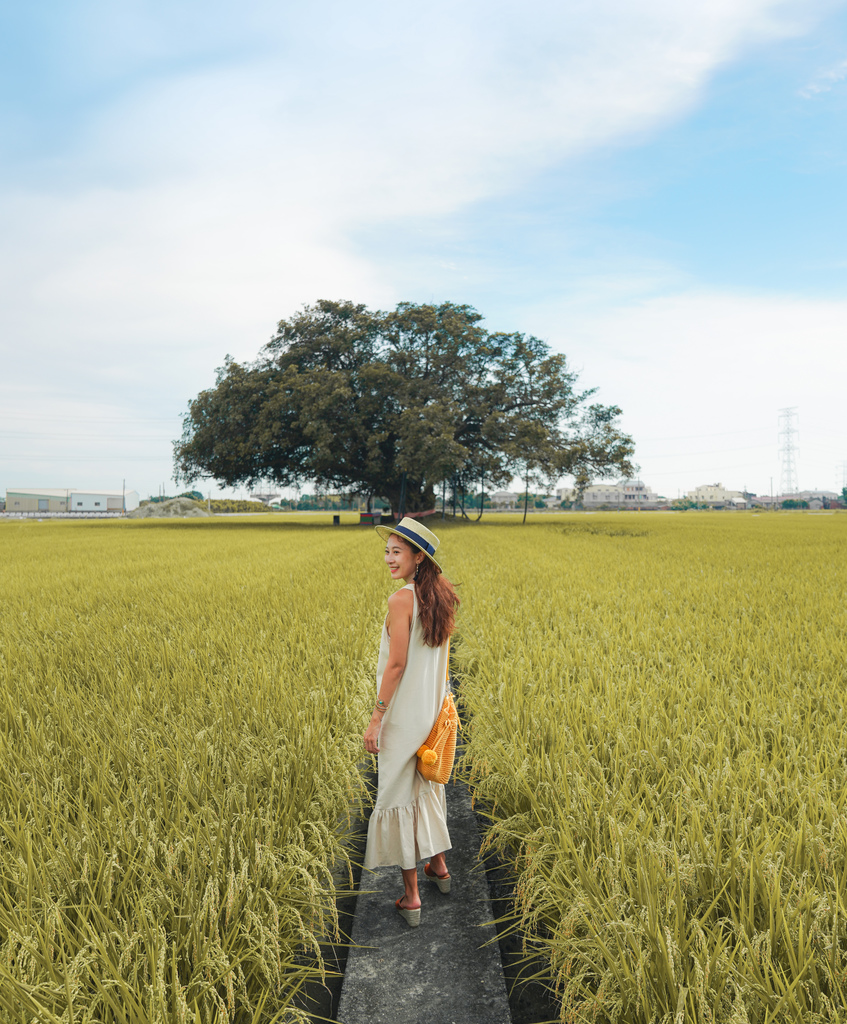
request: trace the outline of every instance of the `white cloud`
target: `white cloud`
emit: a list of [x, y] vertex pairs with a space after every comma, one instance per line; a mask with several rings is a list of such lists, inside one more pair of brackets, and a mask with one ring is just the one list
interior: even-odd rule
[[[341, 226], [375, 217], [442, 215], [468, 202], [510, 189], [549, 164], [595, 147], [649, 132], [692, 106], [713, 69], [736, 56], [741, 48], [800, 28], [785, 15], [801, 5], [757, 0], [680, 5], [661, 0], [630, 5], [617, 0], [599, 0], [557, 11], [546, 0], [523, 3], [432, 3], [425, 13], [386, 4], [315, 3], [311, 22], [293, 24], [284, 14], [267, 24], [269, 55], [159, 77], [100, 113], [84, 143], [96, 162], [88, 174], [112, 166], [114, 173], [153, 180], [222, 180], [225, 189], [251, 184], [263, 199], [272, 196], [274, 183], [319, 218]], [[292, 46], [291, 31], [305, 35], [306, 46]]]
[[[6, 419], [22, 407], [21, 387], [38, 380], [41, 394], [172, 417], [204, 385], [226, 351], [247, 359], [268, 338], [276, 319], [321, 296], [348, 297], [383, 306], [398, 300], [393, 280], [352, 247], [351, 234], [364, 226], [450, 216], [471, 203], [518, 189], [540, 172], [589, 150], [639, 138], [680, 116], [697, 102], [712, 72], [750, 46], [806, 30], [817, 5], [773, 0], [713, 0], [681, 5], [670, 0], [586, 0], [559, 8], [546, 1], [437, 3], [421, 8], [378, 2], [356, 4], [331, 0], [296, 9], [291, 5], [132, 4], [132, 22], [117, 19], [113, 5], [88, 4], [88, 20], [77, 28], [71, 44], [57, 51], [81, 101], [72, 121], [80, 127], [45, 156], [12, 160], [4, 176], [14, 182], [0, 202], [4, 231], [0, 242], [5, 370], [0, 395]], [[86, 74], [99, 88], [85, 90]]]
[[819, 94], [830, 91], [838, 84], [847, 80], [847, 59], [832, 67], [821, 71], [804, 87], [798, 92], [803, 98], [812, 98]]

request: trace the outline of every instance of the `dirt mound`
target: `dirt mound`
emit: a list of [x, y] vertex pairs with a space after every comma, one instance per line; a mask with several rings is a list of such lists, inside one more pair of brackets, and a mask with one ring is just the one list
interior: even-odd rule
[[126, 518], [162, 518], [185, 517], [207, 517], [211, 515], [204, 506], [189, 498], [180, 497], [161, 502], [150, 502], [128, 513]]

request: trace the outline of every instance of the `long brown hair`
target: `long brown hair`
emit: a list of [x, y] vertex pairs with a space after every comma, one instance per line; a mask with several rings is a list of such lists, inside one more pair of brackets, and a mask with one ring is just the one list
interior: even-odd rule
[[[419, 564], [414, 581], [424, 642], [429, 647], [440, 647], [447, 641], [455, 627], [455, 611], [460, 602], [453, 586], [441, 573], [437, 566], [429, 558], [424, 557], [423, 561]], [[403, 538], [397, 538], [404, 542]]]

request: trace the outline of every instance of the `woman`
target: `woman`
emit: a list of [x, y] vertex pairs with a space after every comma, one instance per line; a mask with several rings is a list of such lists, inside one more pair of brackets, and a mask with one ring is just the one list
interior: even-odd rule
[[378, 754], [378, 795], [369, 823], [365, 868], [400, 865], [405, 891], [395, 907], [411, 927], [420, 924], [421, 905], [417, 876], [417, 861], [429, 859], [424, 868], [425, 875], [436, 883], [441, 892], [449, 892], [451, 882], [444, 854], [450, 847], [443, 785], [427, 782], [416, 770], [416, 752], [427, 738], [443, 703], [448, 667], [448, 639], [453, 630], [458, 597], [434, 557], [440, 540], [416, 520], [406, 517], [396, 527], [378, 526], [375, 530], [386, 540], [385, 559], [393, 579], [406, 583], [388, 599], [388, 615], [383, 628], [377, 670], [377, 701], [363, 739], [366, 751]]

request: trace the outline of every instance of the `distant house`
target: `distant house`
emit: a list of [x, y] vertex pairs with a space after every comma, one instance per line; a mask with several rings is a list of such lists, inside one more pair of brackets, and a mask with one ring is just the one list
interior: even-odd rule
[[517, 492], [498, 491], [493, 493], [489, 496], [492, 508], [515, 508], [517, 503], [521, 497]]
[[585, 488], [582, 503], [585, 510], [605, 508], [618, 510], [641, 509], [647, 510], [659, 508], [662, 500], [658, 494], [645, 485], [642, 480], [623, 478], [616, 483], [598, 483]]
[[829, 490], [803, 490], [796, 497], [802, 500], [809, 501], [809, 508], [825, 508], [838, 502], [839, 496], [837, 493]]
[[753, 496], [749, 504], [769, 508], [780, 508], [783, 502], [788, 500], [801, 501], [806, 501], [810, 509], [816, 510], [839, 507], [839, 495], [832, 491], [826, 490], [805, 490], [792, 494], [782, 494], [771, 496]]
[[750, 507], [757, 507], [767, 509], [778, 507], [783, 499], [779, 496], [763, 495], [752, 495], [749, 500]]
[[42, 488], [12, 488], [6, 490], [6, 513], [30, 513], [34, 512], [55, 513], [75, 513], [106, 512], [119, 513], [136, 509], [140, 503], [137, 491], [84, 491], [71, 488], [62, 489]]
[[725, 489], [721, 483], [701, 485], [688, 492], [686, 497], [699, 505], [707, 505], [714, 508], [747, 508], [747, 499], [742, 491]]

